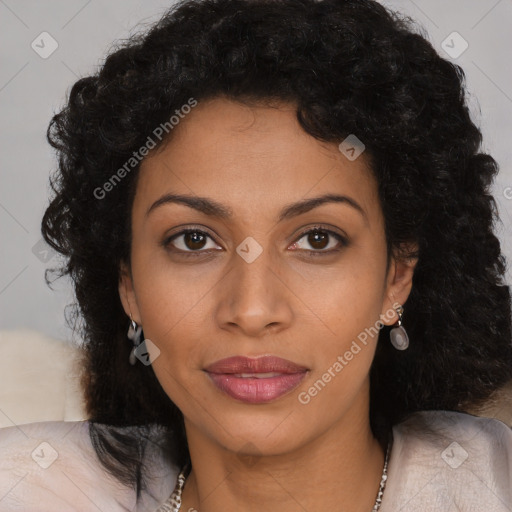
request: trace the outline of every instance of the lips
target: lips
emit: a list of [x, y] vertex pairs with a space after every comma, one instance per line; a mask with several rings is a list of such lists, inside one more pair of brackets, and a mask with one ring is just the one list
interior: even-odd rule
[[225, 374], [235, 374], [250, 373], [255, 374], [270, 373], [289, 374], [303, 372], [308, 368], [296, 364], [288, 360], [273, 356], [265, 356], [257, 358], [251, 358], [240, 356], [232, 357], [220, 360], [208, 366], [205, 370], [210, 373]]
[[252, 404], [267, 402], [278, 398], [296, 388], [307, 374], [308, 368], [294, 363], [288, 360], [273, 356], [267, 356], [256, 358], [251, 358], [240, 356], [236, 356], [220, 360], [208, 366], [205, 370], [214, 385], [222, 392], [238, 400]]

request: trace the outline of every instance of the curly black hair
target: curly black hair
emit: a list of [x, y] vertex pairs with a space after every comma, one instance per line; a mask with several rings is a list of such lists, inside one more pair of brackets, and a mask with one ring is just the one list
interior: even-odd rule
[[[131, 213], [139, 163], [103, 193], [101, 187], [146, 143], [148, 136], [191, 98], [199, 101], [220, 96], [242, 102], [289, 101], [296, 105], [297, 120], [306, 132], [320, 141], [339, 142], [352, 133], [364, 142], [377, 183], [384, 216], [388, 250], [401, 257], [418, 257], [412, 288], [403, 317], [412, 345], [402, 353], [390, 348], [388, 327], [382, 327], [370, 377], [370, 422], [375, 435], [382, 439], [395, 424], [417, 410], [435, 409], [462, 411], [482, 402], [512, 377], [511, 304], [509, 288], [504, 284], [505, 262], [494, 228], [498, 217], [495, 202], [489, 190], [499, 166], [491, 156], [480, 151], [482, 134], [470, 117], [465, 96], [465, 71], [440, 56], [414, 21], [371, 0], [183, 0], [171, 7], [157, 23], [115, 46], [97, 73], [80, 79], [72, 86], [66, 106], [52, 118], [46, 136], [59, 155], [58, 166], [50, 180], [54, 194], [41, 222], [44, 239], [65, 258], [57, 274], [71, 276], [76, 294], [74, 319], [81, 319], [79, 331], [84, 340], [85, 364], [82, 378], [93, 444], [103, 465], [125, 484], [136, 484], [137, 497], [146, 486], [142, 457], [147, 437], [140, 432], [155, 423], [172, 431], [162, 449], [177, 466], [185, 465], [189, 456], [182, 415], [161, 387], [150, 365], [129, 366], [130, 342], [125, 338], [129, 323], [118, 294], [121, 261], [130, 263]], [[418, 245], [415, 253], [404, 250], [412, 242]], [[171, 130], [163, 141], [173, 139]]]

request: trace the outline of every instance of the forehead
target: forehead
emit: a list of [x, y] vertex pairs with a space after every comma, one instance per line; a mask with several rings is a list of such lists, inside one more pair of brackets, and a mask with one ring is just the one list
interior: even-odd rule
[[268, 210], [300, 199], [328, 193], [338, 193], [352, 196], [365, 210], [375, 208], [377, 196], [376, 183], [364, 153], [352, 162], [340, 150], [337, 143], [321, 142], [304, 131], [297, 121], [295, 105], [290, 103], [258, 104], [249, 105], [223, 98], [215, 98], [198, 104], [190, 113], [182, 116], [178, 124], [174, 127], [166, 144], [149, 155], [141, 164], [135, 202], [147, 205], [166, 192], [208, 196], [231, 205], [240, 213], [252, 214], [263, 206]]

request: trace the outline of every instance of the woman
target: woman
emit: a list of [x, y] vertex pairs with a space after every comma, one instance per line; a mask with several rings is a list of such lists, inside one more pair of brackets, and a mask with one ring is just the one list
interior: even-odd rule
[[168, 12], [158, 23], [111, 54], [97, 74], [77, 81], [65, 109], [52, 119], [47, 137], [59, 154], [59, 167], [52, 180], [54, 195], [41, 223], [45, 240], [67, 258], [61, 273], [73, 278], [86, 349], [83, 378], [89, 421], [72, 423], [44, 422], [0, 431], [0, 468], [4, 487], [0, 510], [117, 510], [282, 511], [512, 510], [512, 431], [501, 421], [472, 416], [463, 411], [479, 406], [512, 377], [510, 291], [503, 281], [505, 263], [494, 231], [495, 205], [488, 191], [498, 167], [492, 157], [480, 152], [481, 134], [467, 113], [463, 69], [443, 59], [413, 28], [412, 22], [370, 0], [185, 0]]

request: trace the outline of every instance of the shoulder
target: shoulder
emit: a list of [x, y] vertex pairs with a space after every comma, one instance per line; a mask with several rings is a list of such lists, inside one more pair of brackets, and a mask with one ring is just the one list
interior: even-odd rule
[[155, 509], [167, 498], [175, 484], [177, 470], [158, 458], [158, 453], [147, 452], [150, 458], [153, 478], [151, 489], [137, 502], [134, 489], [125, 487], [105, 470], [97, 457], [90, 440], [88, 421], [50, 421], [0, 428], [0, 512], [21, 511], [27, 512], [41, 510], [41, 505], [46, 512], [60, 511], [87, 511], [108, 510], [114, 512], [124, 510], [134, 511]]
[[485, 510], [489, 512], [510, 512], [512, 505], [512, 429], [499, 420], [473, 416], [469, 414], [445, 411], [422, 411], [413, 414], [405, 421], [393, 427], [393, 446], [389, 462], [388, 477], [381, 512], [395, 511], [403, 508], [409, 511], [460, 510]]

